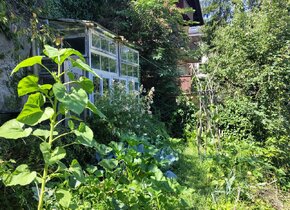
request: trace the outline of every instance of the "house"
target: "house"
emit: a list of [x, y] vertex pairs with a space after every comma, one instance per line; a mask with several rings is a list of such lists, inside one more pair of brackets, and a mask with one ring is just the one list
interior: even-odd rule
[[[189, 20], [194, 21], [194, 23], [189, 25], [190, 26], [185, 26], [185, 30], [186, 30], [189, 37], [189, 48], [193, 51], [197, 49], [198, 49], [199, 43], [201, 42], [202, 34], [200, 31], [201, 27], [204, 23], [204, 22], [201, 9], [200, 2], [199, 0], [180, 0], [177, 4], [178, 7], [183, 8], [191, 8], [195, 11], [187, 13], [183, 16], [184, 20]], [[193, 70], [199, 68], [200, 63], [202, 63], [202, 58], [200, 58], [196, 56], [188, 56], [183, 58], [183, 59], [179, 61], [178, 70], [179, 68], [179, 77], [180, 87], [183, 92], [187, 94], [191, 94], [192, 78], [194, 74]]]

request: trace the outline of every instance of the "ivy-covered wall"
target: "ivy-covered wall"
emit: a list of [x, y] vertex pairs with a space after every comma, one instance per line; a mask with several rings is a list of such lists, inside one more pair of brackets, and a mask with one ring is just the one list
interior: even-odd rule
[[[25, 57], [29, 56], [31, 49], [31, 43], [27, 41], [27, 37], [23, 36], [24, 37], [17, 37], [17, 40], [13, 39], [9, 39], [4, 33], [0, 33], [0, 41], [1, 45], [0, 50], [0, 108], [1, 120], [4, 116], [4, 114], [8, 114], [16, 112], [20, 110], [22, 103], [22, 99], [18, 97], [16, 89], [17, 88], [17, 84], [20, 75], [16, 75], [12, 77], [10, 75], [11, 71], [16, 65], [18, 61]], [[17, 46], [20, 41], [21, 45], [21, 49]]]

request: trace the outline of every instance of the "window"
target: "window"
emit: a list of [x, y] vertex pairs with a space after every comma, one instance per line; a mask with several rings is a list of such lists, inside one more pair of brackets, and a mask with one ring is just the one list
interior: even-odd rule
[[93, 53], [91, 55], [91, 67], [95, 69], [100, 69], [100, 63], [101, 63], [100, 59], [100, 55]]
[[104, 37], [98, 34], [94, 33], [92, 35], [92, 48], [96, 48], [95, 49], [108, 54], [115, 55], [117, 54], [117, 44], [114, 40], [107, 37]]
[[94, 90], [93, 94], [94, 100], [97, 100], [101, 95], [101, 82], [100, 78], [94, 77], [93, 78]]
[[110, 93], [113, 86], [117, 84], [121, 84], [125, 87], [127, 91], [139, 90], [139, 53], [135, 50], [118, 42], [95, 31], [92, 31], [90, 53], [91, 51], [91, 66], [102, 79], [99, 82], [97, 78], [92, 77], [94, 80], [95, 90], [92, 98], [95, 100], [101, 95]]
[[122, 45], [121, 46], [121, 75], [132, 77], [138, 77], [139, 67], [139, 58], [138, 60], [139, 55], [138, 52], [126, 46]]
[[107, 78], [103, 78], [103, 94], [105, 94], [109, 93], [110, 89], [110, 80]]

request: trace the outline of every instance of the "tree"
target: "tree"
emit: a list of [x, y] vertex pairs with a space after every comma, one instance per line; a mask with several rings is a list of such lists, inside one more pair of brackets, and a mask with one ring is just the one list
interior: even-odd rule
[[290, 58], [289, 3], [282, 0], [268, 1], [270, 0], [263, 0], [257, 5], [246, 11], [243, 3], [236, 3], [233, 16], [227, 24], [216, 29], [208, 52], [209, 60], [204, 69], [213, 79], [215, 83], [216, 103], [219, 108], [219, 115], [215, 119], [219, 128], [224, 130], [227, 135], [233, 135], [240, 140], [250, 140], [261, 145], [264, 150], [265, 158], [271, 162], [275, 167], [283, 167], [285, 170], [289, 165], [289, 158], [286, 154], [289, 147], [288, 143], [290, 134], [289, 123], [290, 125], [290, 111], [289, 100], [290, 92], [289, 88], [290, 82], [289, 74], [290, 70]]
[[[175, 109], [175, 98], [178, 94], [177, 73], [177, 62], [180, 57], [182, 48], [186, 48], [186, 44], [187, 38], [183, 30], [184, 21], [182, 16], [184, 10], [176, 7], [175, 0], [164, 1], [156, 0], [113, 0], [109, 2], [104, 0], [100, 1], [77, 1], [49, 0], [48, 3], [54, 7], [54, 10], [50, 9], [49, 15], [53, 17], [67, 17], [72, 18], [87, 19], [95, 21], [118, 34], [123, 36], [136, 46], [140, 52], [141, 78], [142, 83], [147, 90], [154, 86], [155, 87], [154, 108], [155, 113], [160, 113], [163, 120], [168, 121]], [[56, 15], [54, 11], [59, 11]]]

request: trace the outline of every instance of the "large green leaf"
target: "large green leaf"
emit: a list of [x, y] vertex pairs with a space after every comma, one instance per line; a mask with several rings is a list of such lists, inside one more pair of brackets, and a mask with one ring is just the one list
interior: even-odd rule
[[42, 84], [44, 85], [40, 85], [39, 88], [43, 91], [49, 90], [53, 87], [52, 86], [51, 84]]
[[29, 136], [32, 131], [32, 128], [29, 128], [23, 129], [24, 124], [20, 122], [15, 119], [12, 119], [3, 124], [0, 128], [0, 137], [6, 138], [9, 139], [16, 139], [25, 137]]
[[[46, 139], [49, 137], [50, 133], [50, 131], [49, 130], [37, 129], [33, 132], [34, 137], [35, 136], [45, 137], [43, 138]], [[58, 133], [59, 132], [55, 131], [53, 133], [54, 137], [56, 135], [58, 135]]]
[[72, 63], [73, 67], [76, 67], [91, 73], [95, 76], [100, 78], [91, 67], [81, 60], [79, 59], [73, 60], [75, 59], [70, 59], [71, 63]]
[[71, 48], [67, 48], [65, 49], [61, 49], [64, 50], [63, 54], [61, 56], [61, 60], [60, 58], [61, 63], [59, 64], [62, 64], [66, 59], [72, 55], [76, 55], [77, 56], [84, 62], [85, 62], [85, 60], [82, 54], [78, 51]]
[[72, 55], [76, 55], [83, 61], [85, 61], [82, 54], [78, 51], [70, 48], [60, 49], [55, 48], [48, 45], [45, 45], [44, 53], [46, 55], [50, 58], [54, 60], [54, 62], [61, 65], [66, 59]]
[[36, 124], [41, 117], [43, 113], [43, 112], [40, 108], [40, 107], [34, 104], [28, 104], [26, 103], [23, 108], [20, 114], [18, 115], [17, 120], [28, 125], [32, 125]]
[[61, 206], [65, 208], [69, 208], [72, 196], [70, 192], [66, 190], [60, 189], [56, 191], [56, 198], [58, 202]]
[[94, 89], [94, 85], [92, 81], [89, 79], [85, 77], [81, 76], [78, 81], [78, 82], [82, 89], [84, 89], [86, 92], [91, 93], [92, 93]]
[[50, 143], [44, 142], [40, 144], [40, 149], [43, 155], [45, 161], [48, 165], [52, 165], [52, 164], [56, 163], [62, 159], [66, 156], [66, 152], [65, 149], [61, 147], [57, 147], [53, 150], [51, 150], [51, 145], [49, 144]]
[[93, 138], [93, 131], [86, 125], [82, 122], [81, 122], [79, 126], [78, 130], [74, 130], [74, 134], [77, 136], [76, 141], [81, 144], [85, 146], [87, 146], [92, 147], [96, 145], [96, 143], [94, 139]]
[[18, 95], [21, 96], [26, 95], [26, 94], [34, 92], [39, 90], [38, 82], [39, 78], [37, 76], [33, 75], [28, 75], [30, 76], [25, 77], [19, 81], [18, 86]]
[[19, 71], [20, 67], [21, 68], [32, 66], [36, 64], [41, 64], [42, 62], [42, 60], [43, 56], [34, 56], [29, 58], [28, 58], [19, 63], [13, 70], [11, 73], [11, 75]]
[[106, 155], [112, 151], [112, 148], [107, 146], [103, 144], [100, 144], [96, 142], [95, 146], [94, 146], [96, 150], [99, 154], [104, 155], [102, 156]]
[[37, 175], [38, 174], [34, 171], [32, 172], [31, 173], [26, 164], [22, 164], [17, 167], [13, 173], [9, 174], [4, 174], [3, 179], [4, 184], [7, 186], [22, 185], [22, 186], [30, 184], [33, 180], [34, 181]]
[[99, 165], [100, 165], [106, 169], [107, 171], [111, 171], [117, 167], [118, 165], [118, 161], [114, 159], [103, 159], [100, 163], [99, 161]]
[[39, 123], [46, 120], [51, 118], [53, 116], [54, 112], [53, 108], [49, 107], [46, 107], [40, 119], [39, 119], [37, 123]]
[[95, 114], [104, 119], [107, 117], [92, 103], [90, 103], [92, 102], [88, 100], [87, 107], [85, 108], [87, 108]]
[[82, 112], [85, 108], [87, 104], [88, 98], [87, 93], [82, 89], [78, 89], [72, 88], [70, 93], [67, 92], [65, 87], [63, 84], [59, 83], [55, 83], [53, 86], [53, 91], [57, 99], [64, 104], [67, 109], [77, 114], [81, 114]]
[[38, 92], [38, 93], [33, 94], [29, 95], [28, 99], [22, 110], [20, 114], [18, 115], [17, 120], [25, 124], [30, 125], [35, 125], [50, 118], [54, 113], [54, 111], [52, 108], [48, 107], [43, 111], [41, 108], [42, 105], [43, 107], [44, 102], [44, 98], [42, 94]]
[[80, 165], [76, 159], [74, 159], [71, 164], [69, 170], [72, 174], [76, 180], [82, 183], [85, 182], [85, 178], [83, 172], [83, 171]]
[[162, 171], [155, 165], [153, 164], [149, 166], [149, 171], [153, 173], [154, 173], [156, 181], [157, 180], [161, 180], [163, 176], [163, 175]]

